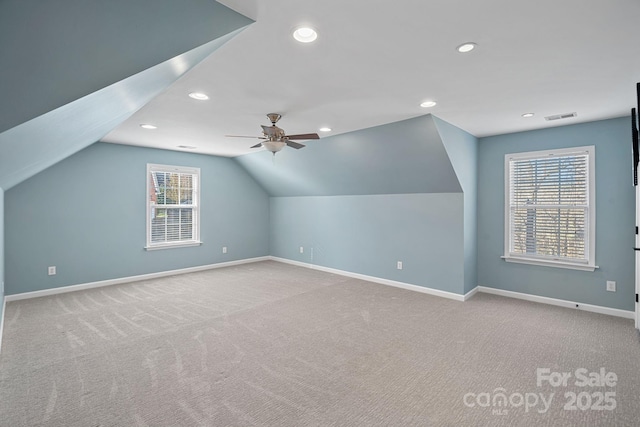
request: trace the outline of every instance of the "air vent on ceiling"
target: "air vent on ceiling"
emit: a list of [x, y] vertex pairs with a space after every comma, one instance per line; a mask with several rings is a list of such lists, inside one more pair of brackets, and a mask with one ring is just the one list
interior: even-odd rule
[[557, 120], [570, 118], [578, 116], [577, 115], [576, 111], [572, 113], [568, 113], [556, 115], [549, 116], [543, 117], [548, 121], [552, 121]]
[[184, 145], [180, 145], [176, 147], [183, 149], [187, 149], [192, 150], [198, 148], [194, 146]]

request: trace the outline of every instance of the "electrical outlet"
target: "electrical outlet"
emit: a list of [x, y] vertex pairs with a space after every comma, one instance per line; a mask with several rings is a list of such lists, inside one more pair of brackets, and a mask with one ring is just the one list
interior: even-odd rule
[[402, 270], [403, 268], [403, 262], [401, 261], [397, 261], [397, 268], [398, 270]]
[[616, 292], [616, 282], [614, 281], [607, 281], [606, 284], [606, 290], [612, 292]]
[[227, 247], [225, 246], [223, 247], [222, 248], [222, 253], [225, 254], [227, 253]]
[[51, 275], [56, 275], [56, 266], [49, 266], [48, 269], [48, 275], [53, 276]]
[[299, 251], [301, 254], [304, 253], [304, 248], [301, 246], [300, 245]]

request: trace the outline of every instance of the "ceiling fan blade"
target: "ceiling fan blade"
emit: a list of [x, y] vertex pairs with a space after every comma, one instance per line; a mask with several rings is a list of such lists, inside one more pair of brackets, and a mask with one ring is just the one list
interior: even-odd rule
[[305, 147], [305, 145], [303, 144], [288, 140], [286, 142], [287, 146], [288, 146], [295, 149], [299, 149]]
[[230, 137], [247, 138], [253, 138], [262, 139], [266, 139], [265, 137], [261, 136], [248, 136], [230, 135], [225, 135], [225, 137]]
[[314, 133], [309, 133], [307, 134], [286, 135], [286, 137], [290, 140], [294, 140], [294, 139], [298, 140], [319, 139], [320, 139], [318, 134]]
[[255, 145], [250, 147], [251, 148], [257, 148], [262, 146], [262, 143], [259, 143]]

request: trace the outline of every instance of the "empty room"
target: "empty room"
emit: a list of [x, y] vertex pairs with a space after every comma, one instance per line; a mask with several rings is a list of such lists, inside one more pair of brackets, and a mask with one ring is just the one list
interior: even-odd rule
[[39, 1], [2, 0], [0, 10], [0, 426], [121, 427], [188, 426], [638, 426], [640, 417], [640, 343], [638, 305], [640, 274], [640, 193], [638, 189], [640, 106], [640, 52], [637, 42], [640, 3], [634, 0], [444, 1], [185, 0]]

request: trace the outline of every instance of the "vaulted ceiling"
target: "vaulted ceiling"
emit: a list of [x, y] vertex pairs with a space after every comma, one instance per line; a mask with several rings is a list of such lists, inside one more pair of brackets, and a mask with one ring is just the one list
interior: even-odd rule
[[[349, 154], [349, 142], [364, 135], [380, 135], [378, 127], [431, 113], [477, 137], [627, 115], [635, 100], [634, 85], [640, 78], [640, 59], [636, 46], [637, 24], [640, 17], [640, 2], [633, 0], [581, 0], [518, 2], [510, 0], [466, 1], [452, 0], [359, 2], [295, 0], [220, 0], [189, 0], [178, 3], [168, 0], [116, 0], [111, 2], [64, 0], [31, 3], [18, 0], [4, 0], [0, 5], [0, 78], [0, 187], [7, 188], [96, 140], [233, 157], [253, 152], [255, 140], [226, 138], [226, 134], [259, 136], [261, 124], [269, 124], [264, 114], [274, 112], [284, 115], [279, 125], [289, 133], [317, 132], [322, 125], [333, 128], [318, 141], [308, 141], [306, 149], [285, 154], [298, 154], [308, 173], [320, 173], [324, 161], [359, 163], [363, 168], [373, 154], [360, 149]], [[425, 150], [424, 146], [408, 147], [411, 131], [390, 137], [386, 158], [403, 157], [399, 162], [411, 162], [412, 150]], [[294, 28], [304, 24], [317, 29], [318, 40], [303, 45], [290, 37]], [[256, 175], [272, 154], [258, 151], [259, 159], [242, 159]], [[547, 122], [545, 116], [576, 112], [577, 117]], [[455, 48], [465, 42], [475, 42], [476, 50], [460, 54]], [[187, 97], [190, 92], [205, 92], [210, 98], [203, 102]], [[420, 108], [421, 101], [437, 101], [433, 108]], [[154, 130], [141, 129], [143, 122], [157, 126]], [[362, 131], [345, 139], [340, 135]], [[394, 185], [381, 179], [380, 186]]]
[[[241, 31], [251, 20], [213, 1], [187, 0], [178, 4], [170, 0], [118, 0], [107, 2], [95, 0], [62, 0], [33, 3], [16, 0], [7, 0], [0, 3], [0, 56], [2, 63], [12, 65], [0, 67], [0, 96], [2, 111], [0, 115], [0, 188], [8, 189], [70, 155], [99, 140], [172, 84], [181, 76]], [[168, 31], [177, 27], [186, 29], [173, 34]]]
[[[260, 125], [268, 125], [267, 112], [282, 113], [279, 125], [289, 133], [316, 132], [325, 125], [333, 130], [320, 136], [336, 135], [431, 113], [478, 137], [629, 115], [634, 99], [635, 83], [640, 80], [640, 59], [637, 44], [640, 3], [636, 0], [549, 0], [527, 1], [499, 0], [474, 1], [448, 0], [350, 1], [334, 0], [220, 0], [255, 20], [247, 29], [200, 64], [106, 137], [106, 141], [178, 149], [179, 144], [194, 147], [193, 151], [228, 156], [250, 153], [254, 140], [225, 138], [225, 134], [260, 136]], [[292, 39], [292, 30], [301, 24], [314, 27], [319, 35], [314, 43], [302, 44]], [[455, 47], [468, 41], [477, 43], [476, 49], [463, 55]], [[546, 122], [545, 116], [576, 112], [578, 117]], [[208, 94], [209, 101], [195, 101], [186, 95], [194, 90]], [[428, 109], [419, 107], [424, 100], [435, 100], [438, 105]], [[149, 131], [139, 128], [140, 123], [153, 123], [159, 128]], [[523, 113], [534, 113], [534, 117], [522, 118]]]

